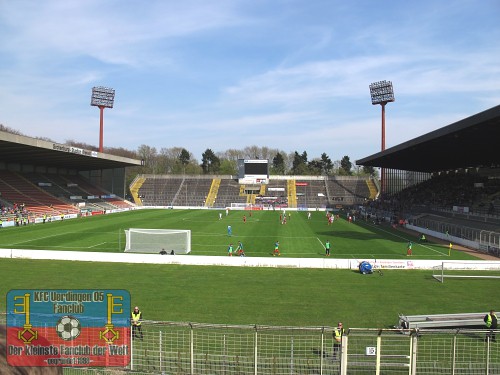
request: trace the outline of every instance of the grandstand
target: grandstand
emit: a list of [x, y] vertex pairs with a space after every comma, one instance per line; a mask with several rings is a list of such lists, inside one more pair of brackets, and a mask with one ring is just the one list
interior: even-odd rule
[[74, 206], [70, 205], [41, 189], [36, 185], [32, 183], [22, 175], [7, 171], [0, 171], [0, 189], [3, 201], [10, 201], [18, 208], [25, 210], [34, 214], [42, 214], [47, 213], [51, 214], [70, 213], [74, 213], [78, 210]]
[[287, 180], [279, 178], [275, 178], [272, 175], [266, 188], [265, 192], [256, 198], [256, 202], [263, 205], [273, 205], [277, 207], [286, 206], [288, 202], [287, 195]]
[[387, 188], [378, 201], [370, 203], [367, 209], [370, 214], [379, 217], [383, 217], [396, 223], [403, 221], [410, 223], [414, 229], [435, 236], [444, 240], [464, 244], [495, 256], [500, 255], [500, 163], [497, 142], [500, 136], [500, 105], [376, 154], [357, 161], [358, 165], [373, 166], [386, 168], [386, 180], [384, 184]]
[[[325, 208], [363, 204], [370, 198], [371, 192], [368, 187], [371, 180], [364, 177], [341, 177], [333, 176], [329, 177], [295, 176], [269, 176], [269, 184], [241, 184], [235, 179], [230, 176], [181, 176], [159, 175], [138, 175], [131, 185], [131, 191], [135, 191], [134, 200], [141, 206], [207, 207], [224, 208], [236, 204], [257, 206], [262, 205], [276, 205], [294, 208]], [[287, 198], [291, 195], [295, 196], [296, 200], [293, 204]], [[290, 194], [290, 183], [295, 189], [294, 193]]]
[[16, 135], [6, 132], [0, 132], [0, 218], [3, 227], [20, 223], [30, 223], [42, 218], [76, 217], [81, 213], [101, 212], [132, 207], [130, 203], [124, 201], [125, 190], [124, 169], [128, 166], [140, 165], [141, 161], [99, 153], [24, 136]]
[[311, 179], [307, 180], [296, 177], [295, 185], [295, 189], [297, 200], [297, 207], [307, 208], [312, 207], [328, 207], [329, 205], [328, 190], [327, 192], [326, 186], [328, 182], [324, 178]]
[[[145, 205], [150, 206], [165, 206], [170, 204], [173, 200], [175, 196], [180, 189], [183, 179], [175, 176], [168, 178], [156, 178], [156, 176], [143, 176], [143, 178], [138, 180], [136, 179], [136, 183], [138, 186], [136, 195], [133, 196], [137, 198], [136, 202], [141, 202]], [[131, 191], [133, 190], [131, 186]]]
[[[226, 207], [230, 207], [232, 203], [247, 203], [247, 200], [252, 198], [247, 198], [247, 196], [251, 196], [251, 194], [246, 194], [240, 191], [240, 186], [237, 180], [235, 180], [229, 177], [225, 177], [221, 176], [219, 186], [216, 192], [214, 192], [214, 198], [212, 206], [220, 208]], [[197, 186], [198, 189], [201, 186]]]

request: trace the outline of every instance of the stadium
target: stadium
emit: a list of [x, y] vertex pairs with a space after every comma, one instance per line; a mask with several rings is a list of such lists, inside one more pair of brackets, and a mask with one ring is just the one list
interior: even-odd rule
[[[71, 358], [59, 358], [65, 374], [218, 374], [423, 373], [494, 373], [500, 369], [500, 352], [481, 319], [494, 306], [491, 297], [500, 276], [499, 246], [500, 232], [500, 161], [495, 147], [500, 135], [500, 105], [415, 139], [357, 161], [358, 165], [385, 168], [384, 178], [343, 176], [272, 176], [264, 160], [240, 160], [238, 176], [137, 175], [126, 187], [126, 169], [142, 165], [140, 161], [0, 131], [0, 186], [2, 210], [0, 236], [3, 294], [10, 296], [12, 290], [95, 290], [91, 293], [41, 294], [30, 305], [56, 299], [68, 302], [53, 329], [38, 321], [40, 333], [51, 340], [67, 340], [61, 347]], [[94, 353], [84, 341], [88, 336], [83, 310], [85, 301], [103, 300], [108, 296], [108, 320], [99, 338], [108, 342], [102, 352]], [[8, 324], [23, 327], [25, 345], [31, 349], [38, 315], [29, 316], [29, 301], [15, 294], [1, 310]], [[139, 305], [145, 314], [140, 341], [129, 336], [128, 319], [112, 320], [114, 314], [130, 304]], [[341, 357], [331, 357], [337, 320], [349, 327], [342, 339]], [[245, 243], [245, 256], [228, 256], [227, 245]], [[325, 258], [326, 240], [332, 241], [332, 257]], [[366, 275], [359, 272], [363, 260], [371, 265]], [[280, 244], [279, 258], [272, 255], [275, 242]], [[407, 250], [407, 242], [414, 243], [410, 259]], [[121, 333], [122, 347], [113, 343]]]

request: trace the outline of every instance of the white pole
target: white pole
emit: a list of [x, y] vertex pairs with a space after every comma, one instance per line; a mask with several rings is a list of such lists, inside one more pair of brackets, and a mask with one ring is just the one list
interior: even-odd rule
[[491, 336], [488, 336], [486, 346], [486, 370], [485, 374], [490, 374], [490, 368], [489, 370], [490, 364], [490, 350]]
[[190, 360], [191, 364], [190, 369], [191, 370], [190, 373], [192, 375], [194, 374], [194, 332], [193, 327], [190, 323]]
[[159, 336], [159, 365], [160, 373], [162, 370], [162, 332], [160, 329]]
[[453, 340], [453, 345], [452, 362], [452, 375], [456, 374], [455, 373], [456, 359], [456, 350], [457, 338], [455, 333]]
[[323, 369], [324, 351], [324, 329], [323, 327], [321, 334], [321, 345], [320, 356], [321, 354], [320, 361], [320, 375], [324, 374], [323, 373]]
[[132, 328], [131, 327], [129, 331], [130, 333], [129, 337], [130, 343], [130, 369], [133, 370], [134, 368], [134, 364], [133, 366], [134, 361], [133, 354], [134, 353], [133, 346]]
[[417, 354], [417, 350], [418, 336], [415, 332], [415, 334], [410, 334], [410, 358], [409, 375], [416, 374], [416, 369], [417, 363], [416, 365]]
[[257, 345], [258, 339], [257, 326], [255, 327], [254, 346], [254, 375], [258, 375], [258, 343]]
[[380, 371], [381, 353], [381, 336], [379, 331], [379, 335], [377, 337], [377, 342], [376, 361], [376, 375], [380, 375]]
[[227, 372], [226, 371], [227, 361], [227, 353], [226, 340], [226, 336], [224, 333], [223, 338], [223, 359], [224, 357], [223, 364], [223, 373]]
[[341, 342], [341, 356], [340, 371], [341, 375], [347, 375], [348, 365], [348, 340], [349, 336], [347, 335], [342, 335]]

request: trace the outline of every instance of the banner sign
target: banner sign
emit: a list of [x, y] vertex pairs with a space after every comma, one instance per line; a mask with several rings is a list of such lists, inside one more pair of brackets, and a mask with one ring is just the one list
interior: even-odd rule
[[126, 367], [130, 361], [130, 293], [125, 290], [92, 289], [78, 290], [52, 290], [38, 289], [36, 290], [10, 290], [7, 295], [7, 361], [12, 366], [63, 366], [67, 367], [112, 366]]

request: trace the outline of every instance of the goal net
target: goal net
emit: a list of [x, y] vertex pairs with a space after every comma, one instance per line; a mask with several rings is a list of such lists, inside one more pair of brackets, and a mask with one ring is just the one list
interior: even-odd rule
[[442, 283], [443, 283], [445, 278], [500, 278], [500, 262], [494, 261], [449, 261], [447, 262], [442, 262], [441, 266], [435, 268], [432, 277]]
[[125, 231], [126, 239], [125, 252], [152, 253], [158, 254], [163, 251], [171, 255], [172, 251], [176, 254], [187, 254], [191, 252], [191, 230], [155, 229], [147, 229], [131, 228]]

